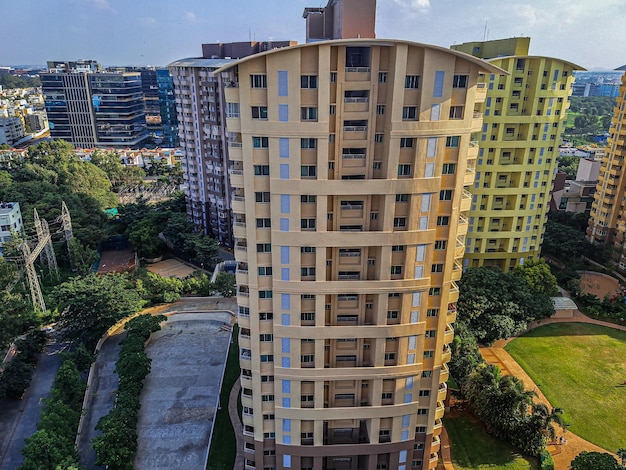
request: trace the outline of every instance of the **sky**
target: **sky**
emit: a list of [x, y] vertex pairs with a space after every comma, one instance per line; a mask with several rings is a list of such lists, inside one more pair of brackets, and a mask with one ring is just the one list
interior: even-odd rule
[[[31, 0], [4, 1], [2, 6], [2, 20], [0, 47], [0, 65], [44, 64], [49, 60], [96, 59], [104, 65], [166, 65], [177, 59], [201, 56], [201, 43], [258, 40], [293, 40], [304, 43], [305, 22], [302, 16], [303, 8], [325, 6], [328, 0]], [[447, 47], [463, 42], [519, 36], [531, 36], [530, 55], [545, 55], [570, 61], [588, 69], [612, 69], [626, 64], [624, 49], [626, 42], [626, 0], [378, 0], [376, 32], [378, 38], [404, 39]]]

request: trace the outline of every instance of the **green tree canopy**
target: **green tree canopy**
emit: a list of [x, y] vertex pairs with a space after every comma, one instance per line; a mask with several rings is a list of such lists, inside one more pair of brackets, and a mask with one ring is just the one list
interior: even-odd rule
[[83, 278], [73, 278], [55, 287], [52, 294], [52, 298], [57, 305], [60, 312], [58, 323], [62, 329], [64, 336], [72, 340], [81, 340], [87, 345], [93, 347], [105, 331], [119, 320], [140, 310], [144, 303], [134, 286], [124, 275], [111, 273], [102, 276], [93, 273]]
[[571, 470], [617, 470], [624, 469], [618, 463], [616, 459], [611, 455], [607, 453], [592, 452], [582, 451], [571, 463]]

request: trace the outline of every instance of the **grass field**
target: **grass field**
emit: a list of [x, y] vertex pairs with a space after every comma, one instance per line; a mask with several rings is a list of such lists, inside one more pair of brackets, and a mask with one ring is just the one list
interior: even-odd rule
[[214, 426], [207, 468], [209, 470], [232, 470], [234, 466], [236, 451], [236, 441], [233, 429], [229, 418], [228, 405], [230, 392], [233, 386], [240, 374], [239, 364], [238, 327], [235, 326], [232, 333], [233, 342], [230, 346], [222, 387], [220, 394], [220, 403], [221, 407], [216, 414], [216, 421]]
[[623, 415], [626, 408], [626, 332], [589, 324], [577, 323], [558, 323], [539, 327], [508, 344], [505, 348], [540, 387], [552, 405], [564, 409], [564, 417], [571, 431], [585, 439], [614, 452], [620, 447], [626, 447], [626, 420]]
[[456, 470], [474, 470], [478, 469], [501, 470], [534, 470], [539, 468], [536, 459], [527, 459], [523, 457], [511, 446], [505, 442], [494, 438], [488, 434], [480, 423], [466, 414], [452, 417], [444, 417], [444, 424], [451, 443], [451, 456]]

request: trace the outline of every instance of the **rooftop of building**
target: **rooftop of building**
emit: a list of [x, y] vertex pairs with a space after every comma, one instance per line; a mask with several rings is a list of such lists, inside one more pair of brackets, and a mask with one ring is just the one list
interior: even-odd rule
[[231, 63], [236, 61], [236, 59], [219, 59], [196, 58], [191, 57], [174, 61], [167, 66], [170, 67], [193, 67], [216, 68], [220, 68], [225, 66]]
[[4, 215], [9, 214], [15, 210], [19, 210], [19, 203], [15, 202], [0, 202], [0, 215]]
[[[484, 73], [493, 73], [505, 75], [509, 75], [508, 72], [483, 60], [469, 54], [462, 52], [439, 46], [400, 39], [364, 38], [350, 38], [316, 42], [294, 45], [286, 49], [292, 50], [296, 48], [315, 47], [319, 47], [325, 45], [384, 46], [391, 46], [399, 44], [405, 44], [411, 46], [420, 47], [456, 56], [464, 59], [479, 66]], [[285, 50], [284, 48], [261, 52], [254, 55], [231, 61], [220, 68], [216, 72], [222, 72], [247, 61], [265, 55], [279, 53]]]

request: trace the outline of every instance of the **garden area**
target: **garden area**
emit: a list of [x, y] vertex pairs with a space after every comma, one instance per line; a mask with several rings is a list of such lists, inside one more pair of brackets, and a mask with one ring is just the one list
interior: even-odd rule
[[537, 384], [541, 384], [541, 390], [553, 406], [564, 408], [563, 417], [570, 431], [599, 446], [614, 452], [626, 445], [626, 422], [623, 418], [623, 411], [626, 407], [626, 365], [623, 360], [626, 355], [626, 332], [590, 324], [576, 323], [562, 323], [541, 326], [510, 342], [505, 348]]
[[443, 421], [451, 442], [451, 456], [456, 470], [479, 470], [483, 469], [498, 470], [532, 470], [540, 468], [536, 458], [527, 458], [521, 455], [517, 449], [503, 440], [498, 439], [487, 433], [481, 422], [467, 413], [453, 413], [445, 417]]

